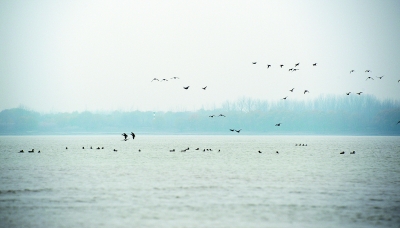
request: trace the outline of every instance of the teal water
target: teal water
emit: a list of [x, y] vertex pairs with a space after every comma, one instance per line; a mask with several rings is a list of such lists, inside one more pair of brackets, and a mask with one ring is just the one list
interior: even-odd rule
[[[398, 227], [400, 223], [400, 137], [305, 136], [145, 136], [138, 135], [135, 140], [122, 141], [120, 136], [0, 136], [0, 227]], [[36, 153], [27, 153], [34, 148]], [[296, 146], [296, 144], [307, 144], [307, 146]], [[189, 148], [185, 153], [179, 151]], [[357, 154], [348, 154], [354, 150]]]

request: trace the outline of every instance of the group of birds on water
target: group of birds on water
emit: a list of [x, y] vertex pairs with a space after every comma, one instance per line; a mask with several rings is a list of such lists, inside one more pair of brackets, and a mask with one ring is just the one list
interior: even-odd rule
[[[213, 150], [214, 149], [207, 148], [206, 150], [205, 148], [201, 151], [205, 152], [212, 152]], [[190, 150], [190, 148], [188, 147], [179, 151], [182, 152], [186, 152]], [[306, 146], [308, 145], [303, 143], [303, 144], [299, 143], [301, 144], [295, 144], [295, 146]], [[97, 147], [96, 150], [104, 149], [104, 147]], [[171, 152], [175, 152], [178, 150], [172, 149], [168, 151]], [[34, 149], [33, 149], [29, 151], [27, 152], [29, 153], [34, 153]], [[196, 148], [195, 151], [200, 151], [202, 150], [200, 148]], [[24, 153], [24, 150], [21, 150], [17, 153]], [[260, 150], [256, 151], [259, 153], [264, 153]], [[355, 151], [353, 151], [349, 153], [351, 154], [355, 154]], [[343, 151], [338, 154], [345, 154], [345, 152]], [[118, 150], [114, 149], [113, 150], [114, 152], [118, 152]], [[219, 148], [217, 152], [221, 152], [221, 150]], [[274, 152], [277, 154], [279, 154], [279, 151]], [[138, 152], [141, 152], [141, 149], [138, 149]], [[36, 153], [41, 153], [40, 150]], [[68, 150], [68, 147], [64, 148], [67, 150]], [[85, 149], [85, 147], [82, 147], [82, 149]], [[90, 149], [93, 149], [93, 147], [90, 147]]]

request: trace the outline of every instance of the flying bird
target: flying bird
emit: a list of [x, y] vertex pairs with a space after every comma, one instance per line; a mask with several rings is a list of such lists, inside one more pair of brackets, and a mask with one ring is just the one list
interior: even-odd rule
[[270, 68], [271, 66], [272, 65], [267, 65], [267, 68]]
[[294, 88], [293, 88], [290, 90], [289, 91], [293, 92]]
[[301, 63], [296, 63], [295, 66], [296, 67]]
[[314, 63], [313, 66], [317, 66], [317, 63]]
[[132, 139], [135, 139], [135, 135], [132, 131], [130, 135], [134, 138]]
[[236, 130], [232, 129], [230, 129], [231, 132], [232, 130], [232, 132]]
[[212, 118], [216, 116], [214, 115], [210, 115], [211, 116], [208, 116]]
[[279, 123], [275, 124], [275, 126], [280, 126], [281, 124], [282, 123]]
[[285, 97], [281, 99], [286, 100], [288, 96], [285, 96], [287, 97]]
[[370, 70], [365, 70], [365, 72], [370, 72]]
[[252, 64], [256, 64], [258, 62], [252, 62]]
[[156, 78], [154, 78], [151, 82], [155, 80], [158, 81], [160, 80]]
[[351, 70], [350, 73], [354, 72], [354, 70]]
[[124, 136], [124, 141], [125, 141], [129, 140], [127, 139], [128, 135], [125, 133], [123, 133], [122, 136]]
[[169, 81], [166, 79], [162, 79], [162, 81]]
[[351, 92], [347, 92], [349, 93], [346, 93], [346, 95], [350, 95]]
[[289, 71], [293, 71], [293, 68], [290, 68]]
[[381, 79], [385, 76], [383, 75], [384, 76], [378, 77], [377, 78]]
[[206, 90], [207, 86], [206, 86], [201, 89]]
[[234, 130], [238, 133], [240, 133], [241, 129], [239, 130]]
[[356, 94], [360, 95], [362, 95], [360, 94], [364, 92], [360, 92]]
[[282, 64], [280, 65], [281, 69], [284, 65]]
[[188, 87], [182, 87], [187, 90], [190, 86], [186, 86]]
[[179, 77], [173, 77], [170, 79], [179, 79]]
[[309, 92], [310, 91], [306, 90], [305, 89], [304, 94], [308, 92], [309, 94]]
[[375, 80], [371, 77], [367, 77], [366, 81], [367, 80], [370, 79]]
[[219, 114], [219, 117], [227, 117], [225, 115], [221, 114]]

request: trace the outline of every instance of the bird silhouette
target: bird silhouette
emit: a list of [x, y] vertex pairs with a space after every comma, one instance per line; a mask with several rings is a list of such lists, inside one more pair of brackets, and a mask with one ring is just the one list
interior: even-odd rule
[[308, 92], [309, 94], [309, 92], [310, 91], [306, 90], [305, 89], [304, 94]]
[[240, 133], [241, 129], [239, 130], [234, 130], [238, 133]]
[[258, 153], [262, 153], [259, 149]]
[[162, 79], [162, 81], [169, 81], [166, 79]]
[[182, 87], [187, 90], [190, 86], [186, 86], [188, 87]]
[[289, 71], [293, 71], [293, 68], [290, 68]]
[[347, 92], [349, 93], [346, 93], [346, 95], [350, 95], [351, 92]]
[[285, 97], [281, 99], [286, 100], [288, 96], [285, 96], [287, 97]]
[[210, 115], [211, 116], [208, 116], [212, 118], [216, 116], [214, 115]]
[[232, 132], [236, 130], [232, 129], [230, 129], [231, 132], [232, 130]]
[[170, 79], [179, 79], [179, 77], [173, 77]]
[[351, 70], [350, 73], [353, 73], [354, 71], [355, 70]]
[[296, 63], [295, 66], [296, 67], [301, 63]]
[[317, 66], [317, 63], [314, 63], [313, 66]]
[[281, 69], [284, 65], [282, 64], [280, 65]]
[[267, 65], [267, 68], [270, 68], [271, 66], [272, 65]]
[[366, 81], [367, 80], [370, 79], [375, 80], [371, 77], [367, 77]]
[[294, 88], [293, 88], [290, 90], [289, 91], [293, 92]]
[[252, 62], [252, 64], [256, 64], [258, 62]]
[[129, 135], [131, 135], [133, 139], [135, 139], [135, 135], [132, 131], [131, 134]]
[[219, 117], [227, 117], [225, 115], [221, 114], [219, 114]]
[[155, 78], [150, 82], [157, 80], [155, 81], [159, 81], [159, 79]]
[[206, 90], [207, 86], [206, 86], [201, 89]]
[[124, 141], [125, 141], [129, 140], [127, 139], [128, 135], [125, 133], [121, 134], [124, 136]]
[[281, 124], [282, 123], [279, 123], [275, 124], [275, 126], [280, 126]]
[[300, 70], [296, 68], [291, 71], [295, 71]]
[[360, 95], [362, 95], [360, 94], [364, 92], [360, 92], [356, 94]]
[[370, 72], [370, 70], [365, 70], [365, 72]]

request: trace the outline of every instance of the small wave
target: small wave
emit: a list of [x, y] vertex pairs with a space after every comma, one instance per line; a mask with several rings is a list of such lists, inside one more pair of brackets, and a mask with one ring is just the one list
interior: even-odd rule
[[47, 188], [43, 189], [25, 189], [21, 190], [23, 189], [13, 190], [0, 190], [0, 194], [14, 194], [21, 193], [38, 192], [50, 191], [53, 189]]

